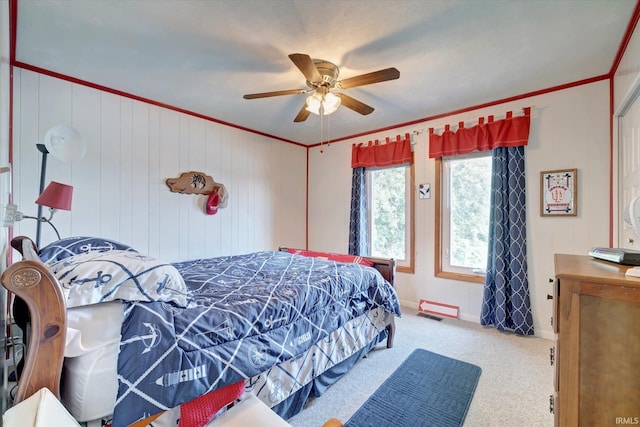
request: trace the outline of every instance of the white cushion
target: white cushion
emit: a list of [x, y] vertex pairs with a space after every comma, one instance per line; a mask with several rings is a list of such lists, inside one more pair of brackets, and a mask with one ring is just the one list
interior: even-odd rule
[[156, 301], [173, 302], [182, 307], [186, 306], [187, 289], [183, 279], [175, 267], [149, 256], [125, 250], [112, 250], [104, 252], [92, 252], [76, 255], [48, 264], [50, 269], [58, 280], [66, 297], [67, 307], [75, 307], [116, 300], [137, 301]]

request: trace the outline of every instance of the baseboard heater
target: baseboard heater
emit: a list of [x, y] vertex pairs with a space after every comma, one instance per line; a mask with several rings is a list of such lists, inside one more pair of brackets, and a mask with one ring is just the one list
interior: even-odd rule
[[418, 312], [426, 315], [429, 317], [433, 316], [440, 317], [445, 317], [449, 318], [458, 319], [459, 317], [459, 307], [451, 305], [428, 300], [423, 300], [421, 299], [418, 306]]

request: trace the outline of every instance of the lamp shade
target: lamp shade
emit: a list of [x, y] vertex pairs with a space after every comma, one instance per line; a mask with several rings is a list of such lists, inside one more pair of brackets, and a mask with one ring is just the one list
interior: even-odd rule
[[73, 127], [65, 125], [58, 125], [49, 129], [46, 133], [44, 138], [44, 142], [48, 152], [61, 161], [66, 162], [72, 162], [80, 159], [84, 157], [86, 151], [86, 147], [79, 133]]
[[46, 206], [54, 209], [67, 210], [71, 210], [73, 187], [69, 185], [63, 184], [52, 180], [49, 184], [36, 200], [35, 203], [42, 206]]

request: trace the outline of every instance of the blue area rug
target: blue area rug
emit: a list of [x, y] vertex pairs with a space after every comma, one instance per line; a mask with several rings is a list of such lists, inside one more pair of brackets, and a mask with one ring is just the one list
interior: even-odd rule
[[478, 382], [482, 369], [472, 364], [447, 357], [421, 349], [416, 349], [409, 356], [396, 370], [368, 399], [345, 424], [345, 427], [391, 426], [396, 427], [441, 426], [462, 426]]

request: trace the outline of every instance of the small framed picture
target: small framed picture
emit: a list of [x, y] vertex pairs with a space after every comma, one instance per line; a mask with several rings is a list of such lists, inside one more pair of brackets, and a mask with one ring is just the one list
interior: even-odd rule
[[431, 197], [430, 192], [430, 185], [429, 183], [419, 184], [419, 198], [422, 199], [428, 199]]
[[578, 194], [577, 175], [577, 169], [563, 169], [559, 170], [545, 171], [541, 172], [540, 213], [541, 216], [577, 216], [577, 198]]

